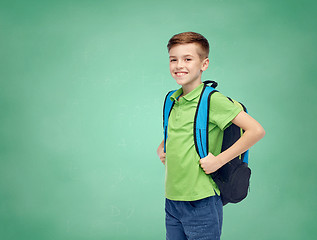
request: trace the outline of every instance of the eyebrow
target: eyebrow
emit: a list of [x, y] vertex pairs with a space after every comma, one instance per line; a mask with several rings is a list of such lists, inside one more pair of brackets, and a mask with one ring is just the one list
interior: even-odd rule
[[[189, 57], [187, 56], [192, 57], [194, 56], [190, 54], [186, 54], [186, 55], [181, 56], [184, 57]], [[168, 58], [175, 58], [177, 56], [171, 56]]]

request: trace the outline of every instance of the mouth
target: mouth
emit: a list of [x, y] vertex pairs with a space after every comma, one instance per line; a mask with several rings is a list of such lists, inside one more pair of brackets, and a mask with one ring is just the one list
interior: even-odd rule
[[187, 72], [175, 72], [175, 75], [179, 77], [180, 77], [184, 76], [188, 74]]

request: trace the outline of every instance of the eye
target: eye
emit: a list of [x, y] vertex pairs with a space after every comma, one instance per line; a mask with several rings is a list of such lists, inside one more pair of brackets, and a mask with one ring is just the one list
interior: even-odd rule
[[175, 59], [170, 59], [170, 62], [175, 62], [177, 60]]
[[187, 58], [186, 61], [191, 61], [193, 59]]

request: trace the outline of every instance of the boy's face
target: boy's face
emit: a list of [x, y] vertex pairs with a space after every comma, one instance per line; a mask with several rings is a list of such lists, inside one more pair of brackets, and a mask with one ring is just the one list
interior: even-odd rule
[[171, 48], [169, 52], [170, 58], [170, 72], [172, 76], [180, 86], [181, 85], [184, 87], [188, 87], [192, 90], [201, 83], [201, 76], [202, 72], [208, 68], [209, 60], [208, 58], [201, 60], [200, 56], [197, 54], [200, 49], [200, 45], [193, 43], [183, 44], [177, 45]]

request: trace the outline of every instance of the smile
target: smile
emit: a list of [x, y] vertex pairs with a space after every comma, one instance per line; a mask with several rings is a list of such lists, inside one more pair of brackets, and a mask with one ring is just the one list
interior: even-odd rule
[[183, 76], [187, 74], [186, 72], [176, 72], [176, 75], [179, 76]]

